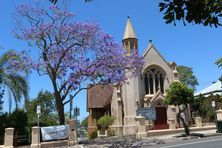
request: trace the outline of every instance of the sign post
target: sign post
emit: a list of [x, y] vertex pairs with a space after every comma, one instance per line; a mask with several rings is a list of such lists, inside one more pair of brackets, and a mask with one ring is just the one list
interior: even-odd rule
[[217, 118], [216, 111], [216, 105], [214, 99], [212, 102], [212, 106], [214, 114], [216, 127], [216, 132], [218, 132]]
[[77, 118], [80, 114], [80, 109], [76, 106], [74, 109], [74, 117], [76, 121], [76, 125], [75, 123], [76, 127], [76, 140], [78, 144], [77, 128], [78, 128], [77, 123]]
[[38, 148], [40, 148], [40, 132], [39, 123], [39, 119], [41, 112], [41, 106], [38, 105], [37, 107], [37, 111], [35, 112], [37, 112], [38, 120]]
[[70, 120], [72, 116], [73, 101], [73, 97], [74, 96], [70, 95]]

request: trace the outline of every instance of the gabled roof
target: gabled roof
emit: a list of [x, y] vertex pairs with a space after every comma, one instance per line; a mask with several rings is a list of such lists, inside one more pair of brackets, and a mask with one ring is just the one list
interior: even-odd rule
[[[200, 91], [196, 93], [195, 92], [195, 96], [197, 96], [201, 94], [206, 94], [211, 92], [216, 92], [215, 93], [212, 94], [215, 94], [222, 95], [222, 92], [217, 92], [214, 91], [222, 91], [222, 86], [221, 81], [218, 80], [218, 81], [214, 83]], [[206, 95], [207, 96], [210, 94]]]
[[152, 43], [150, 43], [150, 44], [146, 50], [145, 51], [143, 55], [144, 58], [152, 49], [155, 50], [155, 51], [166, 64], [171, 68], [169, 64], [158, 51]]
[[112, 85], [97, 85], [87, 90], [87, 111], [89, 111], [89, 109], [96, 108], [103, 108], [110, 104], [111, 104], [112, 97], [113, 93], [113, 89]]
[[137, 39], [137, 38], [132, 25], [130, 19], [129, 15], [128, 17], [126, 25], [125, 30], [123, 37], [123, 41], [125, 39], [131, 38], [133, 38]]
[[158, 90], [156, 94], [152, 97], [150, 102], [155, 102], [157, 98], [158, 100], [158, 98], [164, 100], [165, 96], [162, 94], [160, 90]]
[[169, 65], [177, 65], [173, 60], [172, 62], [168, 62]]

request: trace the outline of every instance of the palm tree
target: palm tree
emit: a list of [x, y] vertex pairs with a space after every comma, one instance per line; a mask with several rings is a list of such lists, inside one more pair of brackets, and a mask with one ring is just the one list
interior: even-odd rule
[[17, 70], [19, 69], [14, 70], [13, 67], [9, 68], [10, 60], [10, 57], [12, 54], [15, 55], [15, 51], [14, 50], [10, 50], [1, 55], [0, 60], [0, 83], [1, 87], [0, 88], [6, 90], [4, 89], [8, 90], [9, 94], [9, 113], [11, 110], [10, 106], [11, 102], [11, 95], [15, 101], [16, 109], [18, 109], [18, 104], [21, 100], [22, 96], [23, 97], [26, 99], [28, 99], [28, 92], [29, 88], [27, 80], [28, 74], [25, 70], [21, 69]]

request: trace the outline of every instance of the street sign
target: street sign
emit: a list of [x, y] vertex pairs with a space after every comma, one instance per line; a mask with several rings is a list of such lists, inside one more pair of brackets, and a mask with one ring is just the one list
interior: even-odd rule
[[150, 120], [156, 120], [156, 112], [155, 108], [147, 107], [143, 107], [145, 108], [138, 108], [136, 112], [138, 117], [139, 115], [144, 117], [145, 119]]
[[80, 114], [80, 110], [77, 106], [75, 109], [74, 107], [74, 116], [79, 116]]
[[217, 106], [215, 105], [215, 101], [212, 101], [212, 107], [213, 107]]
[[76, 125], [75, 123], [76, 128], [75, 126], [76, 131], [75, 129], [76, 133], [76, 140], [78, 144], [78, 138], [77, 134], [78, 136], [77, 131], [78, 130], [77, 127], [78, 129], [77, 124], [77, 118], [80, 114], [80, 109], [76, 106], [74, 109], [74, 114]]
[[36, 110], [37, 114], [41, 114], [41, 106], [38, 105], [37, 108], [37, 112]]

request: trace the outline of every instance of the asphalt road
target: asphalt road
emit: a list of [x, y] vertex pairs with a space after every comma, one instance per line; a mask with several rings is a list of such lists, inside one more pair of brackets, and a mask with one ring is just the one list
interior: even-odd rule
[[176, 142], [169, 143], [161, 145], [152, 146], [151, 148], [222, 148], [222, 136], [212, 136], [214, 137], [209, 137], [197, 139], [185, 140], [183, 140]]

